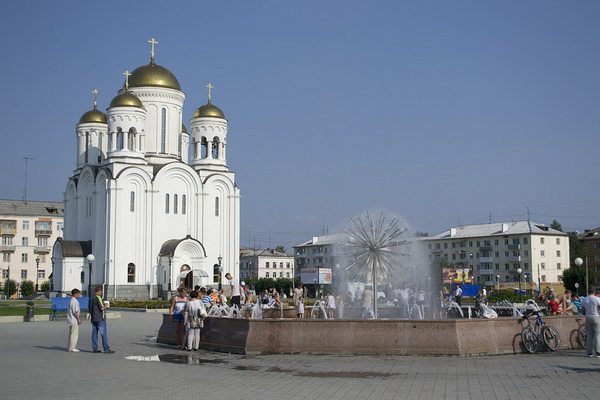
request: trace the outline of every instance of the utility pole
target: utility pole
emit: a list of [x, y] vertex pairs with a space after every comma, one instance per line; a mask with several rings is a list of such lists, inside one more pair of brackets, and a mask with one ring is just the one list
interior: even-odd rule
[[28, 162], [29, 160], [33, 160], [33, 158], [25, 156], [25, 157], [22, 158], [25, 160], [25, 176], [24, 195], [24, 202], [27, 203], [27, 189], [28, 171]]

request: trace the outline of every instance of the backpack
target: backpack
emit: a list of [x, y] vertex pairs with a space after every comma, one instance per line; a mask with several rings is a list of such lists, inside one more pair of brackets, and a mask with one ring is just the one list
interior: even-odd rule
[[190, 313], [188, 317], [189, 325], [191, 329], [195, 329], [203, 327], [203, 320], [207, 315], [206, 309], [204, 307], [202, 303], [196, 312], [194, 313]]

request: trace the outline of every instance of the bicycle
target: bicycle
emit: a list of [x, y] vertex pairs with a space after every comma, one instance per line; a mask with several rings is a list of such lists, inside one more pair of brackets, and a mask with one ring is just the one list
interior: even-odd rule
[[[572, 331], [571, 335], [575, 337], [575, 341], [580, 349], [585, 349], [586, 347], [586, 338], [585, 319], [576, 319], [578, 326], [575, 330]], [[573, 344], [572, 341], [571, 344]]]
[[[560, 346], [561, 340], [558, 331], [553, 327], [546, 324], [542, 317], [542, 312], [539, 310], [526, 310], [521, 318], [517, 321], [521, 323], [526, 320], [528, 324], [521, 332], [522, 341], [523, 345], [528, 352], [533, 354], [537, 352], [540, 345], [544, 344], [549, 351], [556, 351]], [[531, 315], [536, 316], [533, 325], [530, 319]]]

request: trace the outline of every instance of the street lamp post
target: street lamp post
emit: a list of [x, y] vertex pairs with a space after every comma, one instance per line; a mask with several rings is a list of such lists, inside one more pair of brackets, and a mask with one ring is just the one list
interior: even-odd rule
[[92, 295], [91, 289], [92, 285], [92, 266], [94, 259], [95, 261], [95, 257], [92, 253], [88, 254], [86, 258], [88, 263], [89, 268], [88, 285], [88, 296], [91, 303]]
[[38, 257], [35, 259], [36, 263], [36, 277], [35, 292], [38, 293], [39, 289], [38, 281], [39, 277], [39, 268], [40, 258]]
[[168, 287], [168, 298], [171, 299], [172, 295], [172, 263], [173, 257], [171, 256], [169, 256], [169, 268]]
[[525, 289], [525, 293], [527, 294], [528, 280], [528, 274], [524, 274]]
[[5, 286], [6, 292], [6, 298], [9, 299], [10, 297], [10, 290], [9, 286], [10, 278], [10, 264], [7, 268], [7, 278]]
[[220, 254], [217, 259], [218, 261], [219, 279], [218, 286], [219, 296], [222, 289], [222, 257]]
[[[581, 258], [577, 257], [574, 261], [578, 268], [577, 281], [578, 284], [581, 275], [580, 274], [580, 268], [583, 263], [583, 261]], [[587, 282], [587, 278], [585, 284], [586, 290], [586, 294], [585, 292], [586, 296], [588, 291]], [[579, 285], [576, 286], [577, 292], [578, 297], [579, 295]], [[586, 268], [586, 272], [587, 274], [587, 270]]]
[[498, 292], [500, 289], [500, 276], [499, 274], [495, 277], [497, 277], [497, 282]]
[[54, 273], [55, 257], [51, 257], [51, 268], [52, 266], [51, 278], [49, 279], [50, 285], [50, 292], [53, 292], [54, 290], [54, 281], [55, 277]]
[[523, 269], [519, 268], [518, 267], [517, 272], [519, 275], [519, 295], [521, 295], [521, 286], [522, 270]]

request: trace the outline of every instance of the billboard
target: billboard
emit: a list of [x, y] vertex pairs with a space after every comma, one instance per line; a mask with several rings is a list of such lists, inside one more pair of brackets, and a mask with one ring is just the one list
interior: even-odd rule
[[471, 268], [460, 268], [452, 266], [442, 267], [442, 276], [443, 284], [451, 284], [464, 283], [469, 284], [473, 283], [473, 274]]
[[301, 282], [304, 284], [332, 284], [332, 273], [331, 268], [305, 268], [300, 271]]

